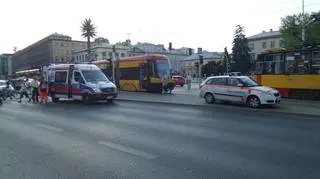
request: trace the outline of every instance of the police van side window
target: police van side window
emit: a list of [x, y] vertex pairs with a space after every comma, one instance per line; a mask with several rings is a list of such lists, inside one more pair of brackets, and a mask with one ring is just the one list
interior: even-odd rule
[[227, 82], [226, 78], [213, 78], [212, 80], [212, 84], [215, 85], [226, 85], [226, 80]]
[[207, 80], [205, 84], [208, 85], [214, 84], [213, 83], [213, 79], [208, 79], [210, 80]]
[[236, 86], [241, 83], [240, 82], [237, 78], [229, 78], [228, 81], [228, 86]]
[[55, 74], [55, 82], [65, 83], [67, 78], [67, 71], [56, 71]]

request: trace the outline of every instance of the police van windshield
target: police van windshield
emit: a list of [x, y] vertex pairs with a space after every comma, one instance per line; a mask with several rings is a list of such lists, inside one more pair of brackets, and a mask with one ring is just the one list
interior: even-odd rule
[[83, 77], [85, 78], [86, 82], [92, 82], [92, 83], [104, 81], [102, 82], [109, 82], [109, 79], [105, 76], [101, 70], [82, 70]]
[[249, 78], [240, 78], [241, 83], [245, 86], [248, 87], [253, 87], [260, 86], [260, 85], [251, 79]]

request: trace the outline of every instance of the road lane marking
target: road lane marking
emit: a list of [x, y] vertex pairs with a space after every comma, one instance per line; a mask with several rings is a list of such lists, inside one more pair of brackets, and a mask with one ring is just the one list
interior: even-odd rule
[[153, 154], [144, 152], [142, 151], [127, 147], [125, 147], [125, 146], [113, 143], [104, 141], [99, 141], [98, 144], [103, 145], [109, 148], [115, 149], [119, 151], [127, 153], [140, 157], [151, 160], [157, 158], [157, 156]]
[[6, 118], [9, 119], [16, 119], [16, 117], [6, 115], [0, 114], [0, 119]]
[[65, 131], [63, 129], [59, 128], [49, 125], [37, 123], [36, 125], [35, 123], [36, 126], [47, 129], [52, 130], [50, 131], [60, 132]]

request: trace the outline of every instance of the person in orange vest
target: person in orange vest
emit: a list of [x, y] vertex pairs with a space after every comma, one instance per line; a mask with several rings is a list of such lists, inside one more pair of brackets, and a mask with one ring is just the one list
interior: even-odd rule
[[40, 92], [39, 93], [40, 99], [40, 103], [44, 103], [43, 102], [47, 103], [48, 97], [48, 85], [46, 81], [45, 81], [43, 77], [41, 77], [39, 88]]

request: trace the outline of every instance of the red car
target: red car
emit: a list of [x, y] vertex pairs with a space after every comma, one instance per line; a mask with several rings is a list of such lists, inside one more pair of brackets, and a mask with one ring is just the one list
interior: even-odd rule
[[176, 86], [180, 86], [183, 87], [185, 83], [185, 81], [184, 77], [177, 75], [173, 75], [172, 78], [174, 82], [175, 87]]

